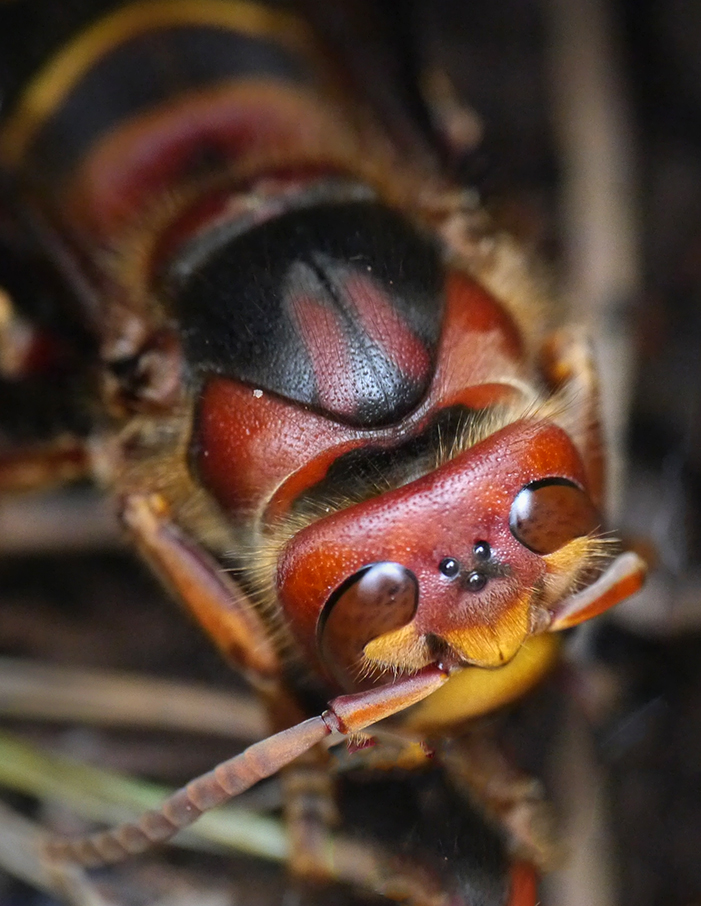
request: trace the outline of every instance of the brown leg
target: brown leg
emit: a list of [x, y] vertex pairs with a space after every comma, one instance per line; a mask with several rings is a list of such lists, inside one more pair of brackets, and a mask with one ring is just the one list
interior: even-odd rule
[[0, 376], [7, 380], [16, 381], [38, 376], [47, 376], [63, 371], [75, 363], [75, 354], [57, 337], [30, 322], [17, 311], [9, 294], [0, 286]]
[[322, 747], [317, 746], [301, 757], [282, 772], [282, 783], [285, 811], [285, 821], [290, 841], [289, 870], [298, 877], [318, 881], [328, 880], [333, 877], [333, 870], [328, 857], [328, 850], [331, 839], [331, 828], [338, 823], [334, 785], [329, 769], [328, 754]]
[[[125, 500], [122, 517], [141, 551], [178, 596], [232, 665], [243, 672], [264, 693], [273, 730], [283, 730], [303, 720], [305, 716], [295, 701], [276, 680], [280, 672], [280, 666], [265, 627], [250, 602], [236, 583], [222, 571], [218, 563], [180, 530], [170, 519], [164, 500], [154, 495], [149, 497], [132, 495]], [[319, 879], [327, 877], [329, 868], [327, 855], [329, 831], [335, 817], [332, 782], [327, 770], [328, 754], [316, 746], [283, 772], [286, 821], [290, 838], [290, 870], [299, 877]]]
[[0, 452], [0, 494], [7, 493], [47, 490], [51, 487], [90, 476], [90, 457], [84, 441], [78, 438], [62, 437], [48, 444], [27, 448], [15, 449], [4, 453]]
[[[166, 803], [163, 812], [146, 814], [140, 823], [80, 841], [51, 844], [51, 857], [91, 863], [112, 861], [166, 839], [207, 810], [293, 762], [285, 772], [283, 780], [291, 844], [290, 865], [293, 872], [306, 878], [336, 878], [355, 860], [357, 870], [390, 876], [402, 874], [389, 858], [379, 861], [376, 853], [369, 864], [360, 859], [354, 847], [339, 843], [332, 846], [329, 829], [335, 818], [332, 783], [328, 773], [326, 752], [316, 745], [333, 730], [352, 733], [412, 703], [427, 683], [409, 680], [404, 691], [338, 699], [326, 715], [299, 724], [257, 744], [239, 756], [192, 783]], [[142, 553], [200, 623], [230, 662], [266, 693], [273, 726], [286, 727], [300, 719], [299, 708], [276, 681], [281, 670], [264, 625], [238, 585], [222, 571], [218, 563], [171, 520], [165, 500], [158, 495], [133, 495], [124, 498], [121, 517]], [[443, 681], [442, 674], [435, 672], [428, 682], [429, 692]]]
[[398, 856], [375, 844], [367, 844], [354, 840], [336, 837], [330, 839], [328, 848], [329, 878], [403, 903], [407, 906], [470, 906], [473, 900], [466, 902], [459, 892], [446, 887], [446, 879], [438, 874], [419, 857]]
[[[361, 843], [333, 833], [332, 829], [338, 822], [333, 779], [328, 755], [321, 746], [317, 746], [282, 772], [286, 824], [290, 840], [289, 871], [302, 880], [343, 883], [416, 906], [462, 906], [461, 898], [455, 898], [446, 890], [446, 880], [435, 873], [435, 869], [416, 857], [401, 856], [376, 843]], [[339, 752], [341, 768], [391, 770], [395, 769], [408, 770], [427, 767], [428, 752], [417, 743], [383, 734], [382, 745], [371, 745], [359, 751], [350, 746], [346, 753]], [[356, 734], [354, 741], [370, 741], [371, 735]]]
[[122, 503], [122, 519], [140, 551], [169, 588], [173, 591], [212, 639], [224, 656], [234, 668], [243, 672], [253, 685], [270, 694], [280, 672], [279, 661], [264, 624], [241, 588], [208, 552], [179, 528], [172, 519], [165, 499], [159, 495], [131, 494]]
[[441, 761], [458, 788], [501, 827], [506, 830], [514, 853], [541, 869], [551, 870], [559, 860], [560, 854], [554, 844], [550, 810], [539, 782], [516, 768], [504, 755], [488, 724], [479, 726], [461, 738], [441, 746], [438, 752]]

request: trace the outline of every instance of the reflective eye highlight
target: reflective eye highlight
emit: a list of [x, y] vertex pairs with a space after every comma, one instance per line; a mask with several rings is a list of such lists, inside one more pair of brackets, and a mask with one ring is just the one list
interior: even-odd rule
[[454, 578], [460, 573], [460, 565], [458, 561], [453, 558], [444, 558], [439, 565], [439, 570], [446, 578]]
[[485, 541], [477, 541], [473, 547], [473, 551], [475, 558], [483, 562], [488, 561], [491, 557], [491, 549], [489, 544]]
[[600, 518], [587, 493], [569, 480], [562, 478], [547, 478], [532, 483], [523, 488], [516, 497], [511, 508], [509, 522], [511, 532], [518, 541], [533, 552], [543, 555], [556, 551], [574, 539], [592, 532], [600, 526]]
[[474, 592], [479, 592], [486, 586], [488, 579], [486, 575], [478, 571], [471, 571], [466, 578], [466, 584], [469, 591]]

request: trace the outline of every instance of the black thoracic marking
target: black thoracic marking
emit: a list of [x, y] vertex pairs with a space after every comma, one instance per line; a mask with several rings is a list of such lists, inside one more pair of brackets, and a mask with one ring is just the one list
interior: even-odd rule
[[366, 427], [393, 424], [419, 404], [432, 378], [441, 326], [443, 302], [441, 263], [438, 248], [396, 212], [373, 200], [340, 203], [325, 203], [285, 213], [218, 246], [171, 290], [188, 363], [194, 376], [225, 375], [322, 411], [337, 420]]
[[157, 106], [186, 91], [245, 77], [268, 78], [299, 83], [307, 78], [299, 60], [285, 48], [268, 41], [221, 28], [191, 25], [166, 28], [140, 35], [122, 43], [106, 53], [83, 77], [38, 131], [28, 155], [33, 167], [45, 176], [56, 178], [67, 172], [94, 142], [124, 120]]

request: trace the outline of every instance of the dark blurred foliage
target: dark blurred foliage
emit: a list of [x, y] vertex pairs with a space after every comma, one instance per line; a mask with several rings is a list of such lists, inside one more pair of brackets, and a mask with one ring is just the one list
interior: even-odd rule
[[[701, 550], [701, 34], [701, 7], [692, 0], [610, 2], [633, 120], [632, 140], [638, 167], [642, 291], [634, 306], [633, 350], [638, 359], [629, 430], [629, 506], [636, 511], [636, 531], [653, 532], [665, 599], [657, 602], [668, 618], [646, 625], [626, 622], [632, 629], [608, 623], [598, 630], [593, 651], [615, 684], [614, 701], [598, 721], [599, 756], [608, 773], [607, 787], [618, 850], [621, 906], [689, 906], [701, 899], [701, 589], [699, 565]], [[417, 6], [436, 29], [431, 47], [444, 47], [445, 59], [461, 92], [484, 119], [486, 143], [478, 153], [477, 175], [488, 198], [516, 198], [545, 218], [543, 251], [557, 253], [558, 211], [556, 200], [561, 168], [555, 149], [545, 59], [546, 5], [504, 0], [490, 4], [466, 4], [438, 0]]]

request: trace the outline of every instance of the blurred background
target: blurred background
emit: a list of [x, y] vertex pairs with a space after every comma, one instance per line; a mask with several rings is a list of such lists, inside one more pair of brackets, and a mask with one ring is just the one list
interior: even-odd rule
[[[407, 145], [433, 148], [460, 183], [476, 191], [498, 219], [550, 264], [569, 319], [587, 325], [597, 344], [611, 456], [611, 520], [654, 567], [646, 591], [614, 614], [571, 635], [566, 670], [513, 721], [524, 761], [543, 776], [558, 806], [561, 833], [571, 857], [543, 889], [544, 902], [553, 906], [693, 906], [701, 904], [701, 146], [701, 5], [695, 0], [425, 0], [329, 4], [308, 0], [312, 17]], [[42, 751], [71, 754], [105, 767], [174, 784], [207, 768], [261, 730], [261, 719], [240, 686], [130, 553], [122, 548], [108, 503], [81, 485], [48, 497], [0, 501], [0, 716], [3, 728]], [[300, 895], [268, 861], [241, 859], [237, 872], [202, 854], [193, 863], [180, 856], [148, 859], [105, 879], [103, 888], [120, 902], [296, 904]], [[0, 382], [0, 450], [63, 430], [85, 431], [88, 423], [80, 398], [86, 373], [73, 362], [50, 382], [17, 383], [8, 376]], [[61, 304], [62, 290], [30, 246], [18, 241], [4, 213], [0, 213], [0, 282], [32, 320], [46, 324], [73, 349], [89, 351], [89, 342]], [[0, 847], [10, 871], [0, 871], [0, 903], [49, 903], [14, 846], [14, 814], [73, 830], [69, 810], [34, 779], [0, 778], [13, 812], [0, 816]], [[70, 5], [6, 0], [0, 4], [0, 85], [13, 92], [13, 61], [40, 28], [59, 27]], [[111, 669], [186, 683], [190, 701], [181, 687], [99, 685], [90, 669]], [[280, 792], [272, 784], [249, 802], [253, 811], [274, 812]], [[232, 693], [242, 724], [213, 689]], [[9, 736], [0, 757], [7, 765], [13, 758]], [[121, 707], [127, 716], [105, 719], [106, 710]], [[325, 902], [346, 902], [341, 891]]]

